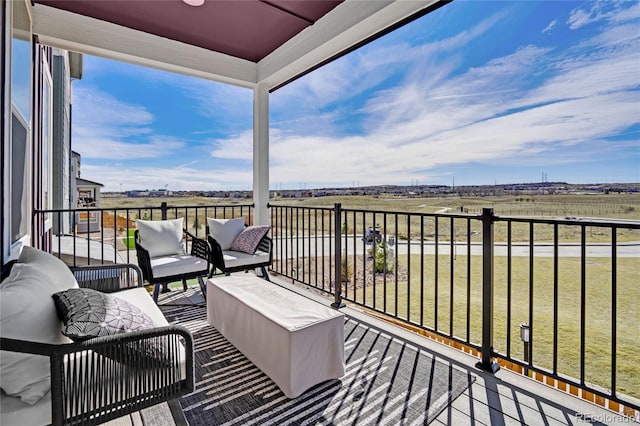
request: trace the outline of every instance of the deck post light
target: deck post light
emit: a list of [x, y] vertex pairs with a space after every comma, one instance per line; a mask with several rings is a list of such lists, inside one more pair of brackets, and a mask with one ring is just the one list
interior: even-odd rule
[[[531, 329], [530, 325], [526, 323], [522, 323], [520, 326], [520, 337], [524, 345], [524, 361], [528, 366], [529, 360], [529, 345], [531, 337]], [[529, 377], [529, 371], [527, 367], [525, 367], [525, 374]]]

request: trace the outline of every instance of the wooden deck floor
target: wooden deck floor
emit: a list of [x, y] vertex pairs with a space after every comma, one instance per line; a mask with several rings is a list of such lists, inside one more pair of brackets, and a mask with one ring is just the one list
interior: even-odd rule
[[[591, 403], [505, 369], [501, 369], [493, 375], [475, 368], [477, 358], [366, 314], [358, 309], [348, 306], [342, 309], [345, 314], [366, 322], [391, 334], [420, 346], [433, 354], [441, 361], [466, 370], [476, 377], [475, 382], [446, 408], [431, 424], [436, 425], [540, 425], [619, 424], [640, 423]], [[308, 291], [303, 294], [329, 305], [330, 300]], [[296, 291], [304, 291], [285, 281], [276, 279], [277, 283]], [[154, 421], [152, 425], [175, 425], [169, 418], [165, 421]], [[203, 302], [202, 296], [197, 295], [194, 302]], [[180, 290], [176, 290], [172, 296], [176, 297]]]
[[475, 367], [478, 359], [472, 356], [360, 312], [348, 307], [343, 309], [344, 313], [372, 322], [376, 326], [405, 339], [413, 342], [436, 354], [440, 361], [448, 362], [466, 370], [477, 377], [474, 383], [430, 424], [463, 425], [559, 425], [632, 423], [629, 419], [569, 394], [563, 392], [506, 369], [501, 369], [494, 374], [487, 373]]

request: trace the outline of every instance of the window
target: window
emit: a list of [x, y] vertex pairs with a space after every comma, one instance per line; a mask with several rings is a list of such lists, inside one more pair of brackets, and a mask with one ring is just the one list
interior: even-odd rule
[[9, 243], [10, 257], [16, 256], [21, 244], [28, 239], [29, 229], [31, 200], [30, 196], [31, 178], [30, 168], [31, 160], [30, 154], [31, 128], [31, 42], [29, 17], [24, 2], [11, 2], [11, 52], [8, 60], [11, 65], [8, 81], [10, 85], [11, 107], [11, 117], [9, 129], [10, 143], [5, 152], [7, 186], [3, 186], [5, 198], [8, 202], [5, 210], [10, 218], [8, 222], [8, 241], [3, 241], [3, 246]]
[[29, 197], [28, 193], [29, 185], [29, 175], [27, 157], [28, 150], [27, 149], [29, 137], [28, 125], [20, 116], [20, 114], [13, 109], [11, 127], [12, 131], [11, 136], [12, 143], [11, 144], [11, 242], [13, 243], [17, 241], [28, 233], [28, 220], [29, 216], [28, 205]]

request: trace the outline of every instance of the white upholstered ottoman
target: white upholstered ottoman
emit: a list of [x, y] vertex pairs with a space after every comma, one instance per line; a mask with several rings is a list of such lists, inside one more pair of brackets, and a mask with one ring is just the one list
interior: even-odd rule
[[276, 383], [287, 397], [295, 398], [311, 387], [324, 381], [343, 377], [345, 368], [344, 353], [344, 317], [342, 313], [253, 275], [240, 274], [209, 279], [207, 285], [207, 308], [208, 322], [213, 326], [231, 343]]

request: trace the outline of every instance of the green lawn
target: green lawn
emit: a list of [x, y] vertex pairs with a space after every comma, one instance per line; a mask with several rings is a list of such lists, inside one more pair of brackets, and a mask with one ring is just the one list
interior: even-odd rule
[[[437, 293], [434, 273], [436, 259], [434, 255], [423, 256], [423, 274], [421, 274], [420, 256], [413, 254], [410, 258], [410, 282], [398, 282], [397, 286], [388, 278], [385, 292], [381, 279], [377, 280], [375, 300], [372, 288], [367, 288], [363, 299], [363, 290], [356, 291], [357, 301], [382, 310], [386, 297], [386, 310], [406, 319], [408, 314], [411, 321], [435, 328], [437, 295], [437, 329], [448, 334], [452, 324], [454, 336], [466, 338], [467, 304], [469, 299], [469, 338], [471, 342], [481, 343], [482, 283], [481, 256], [471, 256], [471, 270], [467, 276], [467, 256], [456, 256], [451, 284], [451, 257], [442, 255], [438, 257]], [[585, 381], [607, 388], [611, 382], [612, 308], [611, 260], [607, 258], [588, 258], [585, 267]], [[616, 323], [617, 327], [617, 391], [640, 398], [640, 314], [638, 308], [640, 297], [640, 270], [637, 258], [619, 258], [617, 269]], [[519, 323], [529, 322], [530, 280], [529, 257], [513, 257], [511, 267], [511, 323], [507, 325], [508, 296], [507, 257], [495, 257], [494, 301], [495, 320], [494, 349], [506, 355], [508, 327], [511, 334], [511, 356], [523, 360], [523, 345], [519, 337]], [[581, 266], [578, 258], [559, 258], [558, 273], [558, 321], [557, 328], [558, 372], [572, 377], [580, 377]], [[553, 258], [535, 257], [533, 265], [533, 360], [536, 365], [552, 370], [554, 325], [553, 318], [554, 271]], [[450, 315], [451, 287], [453, 287], [453, 320]], [[401, 268], [406, 268], [407, 255], [399, 258]], [[422, 291], [424, 300], [422, 310], [420, 303]]]

